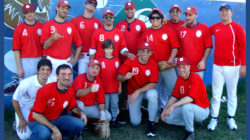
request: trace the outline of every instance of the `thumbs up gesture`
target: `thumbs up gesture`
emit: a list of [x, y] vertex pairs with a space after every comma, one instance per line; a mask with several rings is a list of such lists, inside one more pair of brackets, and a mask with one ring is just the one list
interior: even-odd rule
[[56, 40], [57, 40], [64, 37], [65, 36], [62, 36], [56, 32], [58, 31], [56, 29], [55, 32], [53, 35], [53, 39]]
[[97, 92], [99, 88], [99, 84], [96, 83], [96, 80], [95, 80], [91, 87], [91, 92]]

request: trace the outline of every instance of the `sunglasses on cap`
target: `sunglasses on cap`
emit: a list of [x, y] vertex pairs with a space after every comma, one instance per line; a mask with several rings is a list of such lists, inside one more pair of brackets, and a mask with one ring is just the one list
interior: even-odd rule
[[157, 16], [153, 16], [149, 18], [152, 20], [157, 19], [158, 20], [162, 18], [163, 17]]
[[104, 19], [113, 19], [115, 17], [111, 15], [112, 16], [106, 15], [105, 14]]
[[93, 5], [95, 8], [97, 5], [97, 3], [90, 1], [88, 1], [87, 4]]

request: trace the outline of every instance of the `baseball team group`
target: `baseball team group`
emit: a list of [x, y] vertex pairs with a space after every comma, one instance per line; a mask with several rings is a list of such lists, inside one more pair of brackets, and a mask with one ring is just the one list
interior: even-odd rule
[[[83, 14], [69, 21], [65, 19], [71, 7], [69, 2], [65, 0], [58, 0], [55, 18], [43, 23], [35, 20], [35, 7], [31, 4], [25, 4], [22, 9], [25, 17], [24, 22], [19, 24], [14, 30], [12, 48], [15, 55], [17, 74], [21, 80], [13, 96], [12, 102], [15, 112], [16, 131], [19, 139], [42, 140], [54, 139], [58, 140], [72, 138], [76, 140], [82, 139], [81, 134], [89, 119], [94, 119], [100, 124], [109, 128], [118, 128], [126, 122], [118, 116], [123, 110], [128, 110], [130, 123], [135, 126], [141, 125], [142, 119], [141, 107], [143, 99], [147, 101], [148, 125], [146, 135], [150, 137], [156, 136], [157, 125], [161, 119], [164, 123], [186, 127], [184, 139], [191, 140], [195, 139], [194, 127], [196, 123], [201, 124], [210, 114], [211, 118], [207, 129], [214, 131], [217, 127], [221, 99], [224, 83], [227, 88], [227, 124], [230, 130], [238, 129], [234, 116], [237, 108], [237, 90], [238, 78], [246, 76], [246, 35], [243, 27], [232, 20], [233, 9], [228, 3], [219, 6], [218, 13], [222, 21], [209, 27], [197, 21], [198, 11], [194, 6], [185, 7], [184, 13], [179, 5], [172, 5], [169, 10], [170, 20], [157, 8], [153, 8], [148, 16], [150, 22], [152, 26], [147, 29], [144, 22], [134, 17], [137, 8], [133, 2], [126, 2], [124, 8], [126, 18], [114, 25], [115, 13], [111, 10], [104, 10], [102, 17], [103, 23], [92, 15], [96, 12], [97, 0], [85, 0]], [[206, 68], [206, 61], [214, 47], [214, 60], [212, 70], [212, 96], [209, 101], [203, 79]], [[77, 76], [73, 78], [72, 64], [77, 64], [78, 70]], [[106, 131], [100, 137], [108, 137], [111, 133]], [[186, 21], [179, 20], [183, 12]], [[214, 35], [214, 46], [212, 39]]]

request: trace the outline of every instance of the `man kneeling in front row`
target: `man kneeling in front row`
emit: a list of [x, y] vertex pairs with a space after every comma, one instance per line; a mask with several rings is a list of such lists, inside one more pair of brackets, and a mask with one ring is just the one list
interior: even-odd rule
[[207, 97], [207, 94], [205, 85], [203, 81], [198, 74], [190, 72], [190, 64], [187, 58], [183, 57], [182, 57], [177, 60], [177, 69], [180, 76], [178, 78], [176, 82], [174, 90], [170, 99], [162, 112], [161, 117], [162, 121], [163, 121], [169, 124], [179, 125], [181, 126], [185, 126], [186, 134], [184, 138], [186, 140], [191, 140], [195, 138], [194, 133], [194, 121], [199, 122], [201, 122], [207, 118], [209, 114], [209, 101]]

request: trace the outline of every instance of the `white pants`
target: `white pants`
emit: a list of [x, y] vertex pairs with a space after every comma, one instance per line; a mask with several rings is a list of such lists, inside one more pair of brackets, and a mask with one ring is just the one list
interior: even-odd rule
[[239, 75], [239, 72], [240, 66], [219, 66], [214, 64], [213, 66], [212, 81], [212, 89], [211, 108], [211, 116], [214, 117], [218, 117], [220, 108], [220, 103], [223, 89], [224, 83], [226, 83], [228, 100], [227, 103], [227, 112], [229, 116], [235, 116], [235, 114], [237, 106], [237, 87]]
[[170, 116], [167, 116], [166, 119], [166, 123], [175, 125], [184, 126], [187, 131], [192, 132], [194, 131], [194, 121], [201, 122], [207, 118], [209, 114], [209, 108], [207, 108], [205, 109], [197, 105], [190, 103], [188, 103], [174, 109]]
[[[49, 56], [47, 56], [47, 60], [48, 59], [51, 61], [52, 65], [52, 71], [50, 75], [50, 77], [54, 78], [52, 79], [57, 79], [56, 76], [56, 70], [59, 65], [66, 64], [70, 66], [72, 69], [72, 64], [68, 62], [70, 59], [71, 58], [65, 59], [56, 59]], [[73, 81], [73, 77], [72, 75], [71, 83], [73, 82], [72, 79]], [[73, 72], [72, 73], [73, 75]]]
[[[19, 138], [19, 139], [24, 140], [28, 140], [30, 137], [32, 133], [28, 126], [28, 124], [26, 126], [26, 131], [21, 133], [21, 132], [18, 131], [19, 122], [19, 118], [17, 114], [15, 113], [16, 130], [17, 134]], [[21, 112], [24, 118], [27, 122], [28, 123], [28, 118], [30, 111], [30, 109], [27, 109], [23, 108], [22, 107]]]
[[83, 54], [83, 58], [79, 58], [78, 63], [78, 75], [84, 73], [88, 72], [87, 71], [87, 67], [89, 62], [89, 57], [88, 53], [83, 53], [82, 56]]
[[[78, 107], [86, 114], [87, 118], [91, 118], [100, 119], [100, 115], [98, 105], [94, 104], [96, 105], [88, 106], [84, 106], [84, 103], [82, 101], [78, 100], [77, 101]], [[111, 119], [111, 115], [108, 110], [105, 109], [105, 114], [108, 121], [112, 120]]]
[[21, 58], [22, 67], [24, 72], [24, 77], [21, 79], [24, 79], [34, 75], [37, 73], [37, 65], [38, 61], [42, 58], [40, 57], [36, 57], [38, 58]]
[[[157, 90], [155, 89], [151, 89], [143, 93], [140, 93], [137, 98], [136, 98], [132, 104], [129, 103], [128, 105], [129, 107], [129, 113], [131, 124], [136, 126], [140, 124], [141, 122], [142, 113], [141, 112], [141, 104], [143, 99], [149, 100], [148, 101], [148, 111], [149, 119], [150, 121], [154, 121], [156, 117], [157, 113], [158, 105], [158, 97]], [[131, 96], [130, 94], [129, 97]]]
[[105, 94], [105, 110], [109, 110], [109, 107], [112, 115], [112, 120], [115, 121], [119, 113], [119, 107], [118, 103], [119, 101], [119, 97], [118, 93], [108, 93], [110, 94]]

